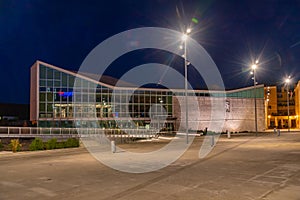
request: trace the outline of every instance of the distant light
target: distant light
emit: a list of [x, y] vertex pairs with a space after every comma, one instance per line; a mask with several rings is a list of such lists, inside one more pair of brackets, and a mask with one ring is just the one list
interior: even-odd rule
[[183, 49], [183, 46], [181, 45], [178, 47], [181, 49]]
[[254, 64], [250, 67], [254, 70], [258, 67], [256, 66], [258, 65]]
[[258, 64], [259, 62], [259, 60], [256, 60], [255, 63]]
[[191, 28], [188, 28], [186, 31], [187, 34], [191, 33]]
[[288, 76], [288, 78], [286, 78], [285, 83], [289, 84], [291, 80], [291, 76]]
[[188, 36], [186, 35], [188, 34], [183, 34], [181, 38], [183, 40], [181, 41], [186, 41]]

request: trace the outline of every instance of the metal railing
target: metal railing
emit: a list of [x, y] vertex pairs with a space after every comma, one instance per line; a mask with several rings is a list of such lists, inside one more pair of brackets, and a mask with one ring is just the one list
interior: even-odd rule
[[157, 130], [153, 129], [114, 129], [92, 128], [54, 128], [34, 127], [0, 127], [0, 137], [35, 137], [42, 136], [40, 137], [47, 136], [62, 136], [83, 137], [91, 135], [98, 135], [103, 134], [108, 137], [113, 137], [118, 138], [116, 137], [141, 138], [151, 138], [157, 136]]
[[0, 134], [27, 134], [31, 135], [48, 134], [59, 134], [57, 135], [66, 134], [77, 134], [76, 128], [50, 128], [32, 127], [0, 127]]

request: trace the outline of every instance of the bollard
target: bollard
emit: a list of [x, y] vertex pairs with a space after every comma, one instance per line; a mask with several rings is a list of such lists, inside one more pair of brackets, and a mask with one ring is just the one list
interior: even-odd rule
[[213, 148], [214, 144], [215, 146], [214, 135], [211, 135], [211, 145]]
[[277, 132], [277, 136], [280, 136], [280, 129], [278, 129]]
[[276, 134], [277, 133], [276, 126], [274, 129], [274, 133]]
[[227, 134], [227, 138], [230, 139], [231, 137], [230, 131], [226, 130]]
[[111, 141], [111, 149], [112, 153], [115, 153], [116, 151], [115, 141]]

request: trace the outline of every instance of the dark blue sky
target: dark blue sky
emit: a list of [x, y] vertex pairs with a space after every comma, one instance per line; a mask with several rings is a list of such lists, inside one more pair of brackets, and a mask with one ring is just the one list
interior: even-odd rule
[[[77, 70], [88, 53], [106, 38], [123, 31], [134, 28], [151, 26], [168, 28], [180, 31], [181, 25], [190, 23], [193, 16], [199, 20], [198, 24], [194, 24], [192, 37], [205, 47], [217, 65], [223, 77], [225, 85], [228, 89], [248, 86], [252, 84], [247, 67], [252, 60], [259, 58], [260, 64], [257, 74], [258, 83], [271, 84], [280, 83], [285, 76], [291, 75], [297, 82], [300, 78], [300, 1], [283, 0], [279, 1], [253, 0], [210, 1], [184, 0], [144, 0], [94, 1], [90, 0], [84, 1], [2, 0], [0, 4], [0, 84], [1, 88], [0, 103], [6, 102], [13, 103], [29, 103], [30, 83], [30, 66], [38, 59], [60, 67], [72, 70]], [[129, 60], [136, 60], [133, 56], [129, 56], [126, 61], [132, 65], [137, 64]], [[161, 58], [163, 63], [164, 54]]]

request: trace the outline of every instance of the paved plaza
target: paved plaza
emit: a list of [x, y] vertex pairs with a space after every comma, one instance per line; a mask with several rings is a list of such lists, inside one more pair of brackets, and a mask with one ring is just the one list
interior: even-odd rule
[[[198, 153], [204, 137], [196, 137], [188, 151], [177, 161], [165, 168], [151, 173], [137, 174], [126, 173], [114, 170], [102, 164], [89, 154], [85, 148], [55, 150], [49, 151], [12, 153], [8, 152], [0, 153], [0, 200], [29, 199], [68, 199], [72, 200], [87, 199], [95, 199], [150, 200], [201, 199], [226, 199], [231, 200], [240, 199], [245, 200], [250, 199], [277, 200], [300, 200], [300, 132], [282, 132], [280, 137], [270, 132], [256, 136], [250, 134], [244, 135], [240, 134], [234, 135], [229, 140], [225, 135], [221, 136], [213, 151], [203, 159], [198, 159]], [[119, 146], [129, 151], [138, 152], [152, 151], [159, 148], [166, 144], [167, 140], [160, 140], [155, 141], [124, 144]]]

